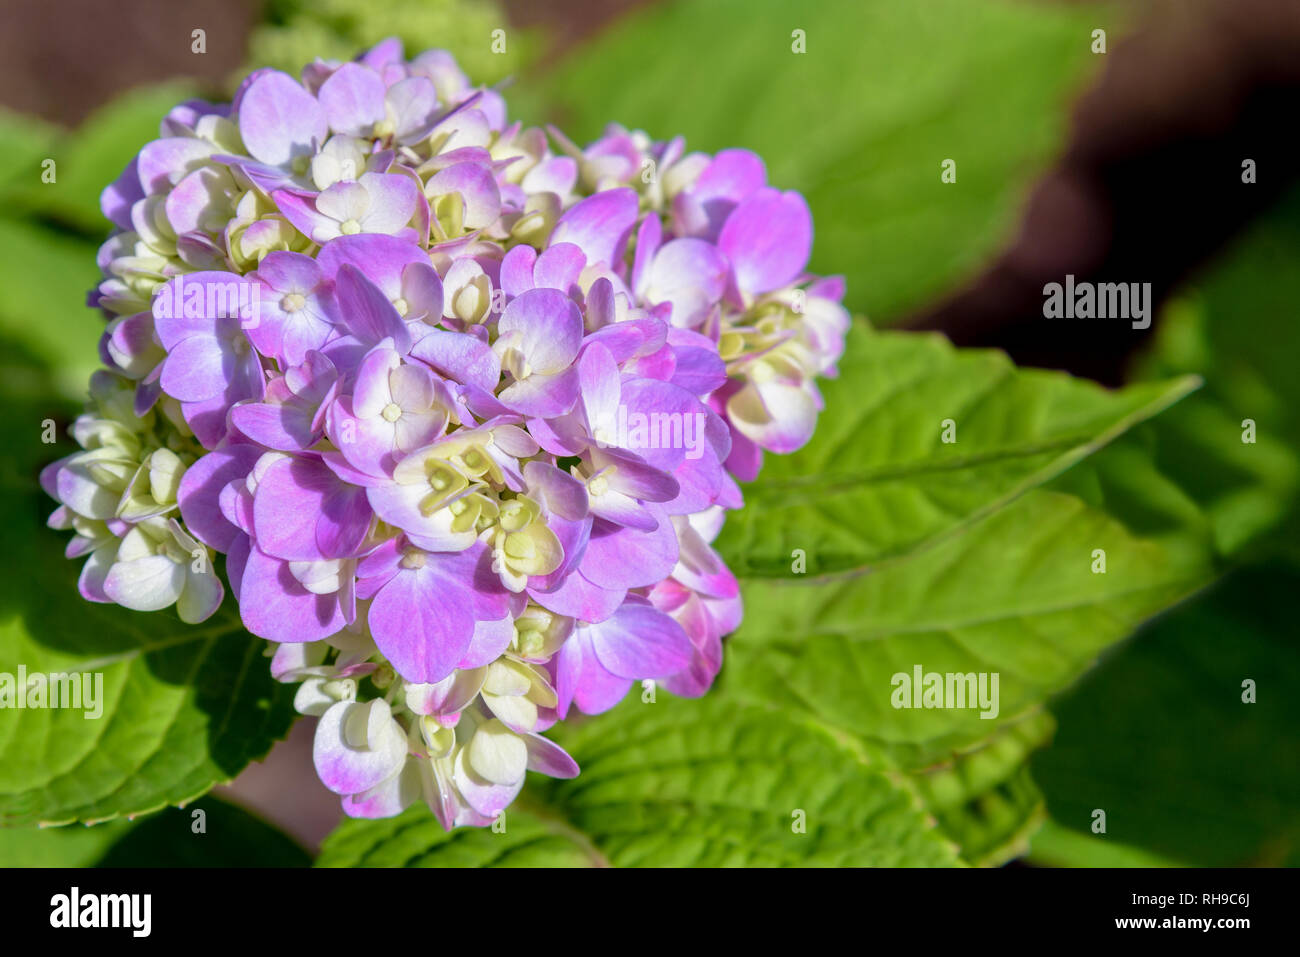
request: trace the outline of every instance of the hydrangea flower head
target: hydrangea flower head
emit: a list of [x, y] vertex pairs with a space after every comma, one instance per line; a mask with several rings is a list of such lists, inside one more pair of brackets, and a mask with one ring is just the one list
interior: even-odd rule
[[496, 90], [475, 88], [442, 50], [405, 60], [398, 42], [388, 40], [349, 63], [315, 61], [297, 78], [267, 69], [250, 75], [229, 105], [183, 102], [102, 197], [114, 231], [99, 253], [104, 279], [89, 298], [108, 318], [87, 409], [72, 430], [82, 450], [46, 468], [41, 481], [59, 504], [50, 524], [75, 531], [67, 555], [86, 558], [79, 586], [84, 598], [151, 612], [173, 606], [186, 623], [213, 615], [229, 587], [247, 630], [273, 643], [272, 675], [297, 685], [296, 710], [318, 716], [314, 757], [319, 776], [351, 816], [389, 816], [422, 799], [447, 827], [488, 824], [515, 798], [528, 770], [562, 778], [578, 774], [576, 763], [543, 733], [575, 709], [592, 715], [613, 707], [635, 683], [651, 680], [682, 696], [705, 694], [722, 664], [722, 639], [741, 622], [739, 586], [710, 543], [768, 452], [789, 453], [809, 440], [821, 406], [816, 377], [833, 374], [848, 323], [841, 281], [807, 274], [813, 224], [802, 196], [769, 186], [762, 160], [744, 149], [705, 155], [616, 126], [584, 149], [557, 132], [512, 123]]

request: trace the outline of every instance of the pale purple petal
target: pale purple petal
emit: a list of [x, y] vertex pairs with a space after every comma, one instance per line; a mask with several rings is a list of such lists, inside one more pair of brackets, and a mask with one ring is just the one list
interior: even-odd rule
[[139, 183], [147, 194], [164, 193], [213, 155], [217, 150], [212, 144], [204, 140], [190, 137], [169, 137], [150, 142], [143, 147], [135, 161]]
[[551, 244], [537, 259], [533, 271], [535, 286], [557, 289], [568, 295], [576, 290], [579, 278], [586, 263], [586, 257], [578, 246], [571, 243], [560, 242]]
[[356, 552], [369, 527], [372, 515], [364, 489], [344, 484], [322, 461], [298, 457], [286, 457], [273, 463], [261, 474], [254, 500], [254, 526], [259, 547], [271, 555], [285, 560], [308, 561], [352, 556]]
[[549, 510], [562, 518], [572, 521], [581, 521], [587, 514], [587, 492], [583, 483], [554, 465], [541, 461], [530, 461], [523, 467], [523, 475], [528, 485], [530, 493], [541, 500]]
[[534, 374], [522, 381], [513, 383], [501, 391], [500, 400], [511, 409], [526, 416], [549, 417], [563, 415], [572, 409], [577, 400], [579, 389], [576, 369], [571, 368], [554, 375]]
[[795, 191], [783, 192], [764, 187], [744, 201], [730, 214], [719, 236], [718, 247], [727, 257], [733, 268], [737, 285], [742, 292], [757, 295], [785, 286], [798, 276], [807, 264], [812, 242], [811, 214], [803, 197]]
[[534, 268], [537, 258], [537, 252], [531, 245], [521, 244], [515, 246], [506, 253], [502, 260], [500, 270], [500, 284], [507, 296], [514, 298], [535, 287]]
[[181, 480], [177, 494], [181, 515], [188, 531], [201, 542], [223, 553], [228, 551], [239, 530], [224, 517], [220, 509], [219, 498], [222, 491], [232, 480], [245, 478], [263, 452], [255, 446], [235, 444], [203, 456], [186, 471]]
[[283, 166], [300, 156], [311, 156], [328, 134], [326, 115], [317, 100], [288, 75], [277, 71], [267, 71], [256, 78], [244, 91], [238, 105], [240, 134], [246, 148], [255, 159], [272, 165]]
[[216, 338], [194, 336], [180, 342], [169, 354], [164, 364], [161, 385], [166, 393], [183, 402], [199, 402], [221, 395], [226, 389], [234, 375], [236, 356], [224, 348]]
[[472, 230], [481, 229], [493, 223], [499, 216], [501, 209], [501, 197], [495, 178], [489, 169], [477, 163], [458, 163], [441, 170], [432, 176], [425, 187], [425, 193], [430, 199], [447, 194], [458, 194], [464, 202], [463, 223], [466, 229]]
[[495, 390], [500, 381], [500, 359], [487, 344], [472, 336], [441, 330], [432, 330], [412, 346], [410, 354], [431, 366], [438, 374], [463, 384], [471, 384], [489, 392]]
[[410, 350], [411, 340], [409, 330], [387, 297], [353, 265], [345, 263], [339, 266], [336, 281], [336, 296], [342, 318], [348, 329], [363, 343], [374, 345], [386, 339], [391, 339], [395, 350], [402, 355]]
[[395, 138], [401, 143], [411, 143], [423, 138], [431, 128], [437, 117], [439, 107], [436, 87], [428, 78], [415, 76], [400, 80], [387, 89], [386, 104], [394, 115], [396, 127]]
[[575, 571], [567, 577], [559, 587], [546, 592], [530, 587], [527, 592], [541, 606], [552, 612], [588, 622], [604, 620], [612, 615], [622, 603], [626, 595], [626, 588], [609, 589], [594, 585], [580, 573]]
[[655, 530], [645, 531], [616, 526], [601, 520], [594, 524], [581, 567], [582, 574], [596, 585], [607, 589], [630, 588], [653, 585], [669, 575], [677, 561], [678, 544], [671, 522], [664, 516]]
[[609, 620], [585, 626], [596, 657], [607, 670], [620, 677], [639, 680], [670, 675], [690, 665], [694, 648], [682, 627], [669, 616], [647, 604], [638, 604], [629, 600]]
[[437, 557], [429, 556], [426, 566], [418, 570], [404, 569], [392, 578], [373, 599], [369, 612], [370, 628], [379, 649], [402, 677], [414, 683], [435, 683], [450, 674], [469, 648], [474, 629], [472, 599], [464, 585], [435, 573], [432, 566]]
[[509, 616], [493, 621], [478, 621], [475, 626], [473, 637], [469, 648], [465, 656], [457, 665], [458, 669], [473, 669], [487, 665], [505, 653], [515, 636], [514, 621]]
[[385, 86], [383, 80], [375, 71], [356, 63], [348, 63], [341, 67], [323, 83], [318, 93], [319, 102], [325, 113], [329, 126], [334, 132], [359, 137], [369, 137], [373, 125], [385, 119]]
[[513, 300], [506, 307], [497, 327], [502, 334], [518, 332], [522, 335], [520, 347], [535, 372], [546, 374], [557, 373], [567, 368], [576, 356], [583, 336], [582, 317], [575, 303], [559, 290], [539, 288], [527, 291]]
[[368, 196], [368, 207], [358, 219], [363, 232], [395, 234], [405, 227], [416, 213], [422, 198], [414, 179], [405, 175], [368, 172], [359, 177], [358, 184], [364, 188]]
[[660, 248], [650, 267], [644, 297], [650, 303], [668, 302], [672, 305], [671, 322], [678, 327], [694, 327], [703, 321], [712, 307], [721, 300], [726, 285], [727, 263], [716, 247], [701, 239], [683, 238], [671, 241]]
[[552, 245], [563, 242], [576, 244], [582, 251], [590, 263], [603, 262], [611, 266], [620, 265], [626, 242], [637, 220], [639, 203], [636, 192], [629, 188], [617, 188], [600, 192], [579, 202], [564, 213], [558, 221], [550, 239]]
[[239, 595], [241, 617], [246, 628], [257, 636], [278, 642], [297, 642], [314, 641], [334, 634], [343, 629], [347, 622], [335, 595], [316, 595], [306, 590], [293, 575], [287, 562], [270, 556], [254, 546], [248, 556], [241, 579]]
[[322, 247], [316, 260], [324, 275], [330, 278], [336, 277], [340, 266], [347, 264], [354, 266], [368, 279], [382, 290], [388, 300], [395, 300], [402, 295], [402, 275], [407, 266], [418, 263], [428, 264], [428, 257], [416, 245], [393, 236], [376, 233], [365, 233], [334, 238]]

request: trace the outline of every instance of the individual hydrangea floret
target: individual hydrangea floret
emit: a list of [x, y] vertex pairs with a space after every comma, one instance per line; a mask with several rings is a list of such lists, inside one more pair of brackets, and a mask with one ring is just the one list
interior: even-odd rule
[[768, 452], [789, 453], [809, 440], [822, 404], [815, 379], [833, 374], [848, 323], [841, 280], [807, 274], [813, 224], [802, 196], [769, 185], [762, 160], [744, 149], [705, 155], [616, 126], [584, 149], [554, 131], [510, 123], [498, 92], [473, 86], [443, 50], [407, 59], [391, 39], [349, 63], [315, 61], [297, 79], [272, 69], [249, 75], [230, 104], [181, 103], [101, 199], [114, 231], [99, 253], [104, 279], [89, 298], [108, 318], [88, 408], [72, 430], [82, 450], [46, 468], [42, 484], [59, 503], [50, 525], [75, 531], [67, 555], [86, 558], [79, 586], [84, 598], [146, 611], [173, 607], [186, 623], [212, 616], [229, 586], [247, 630], [273, 643], [272, 675], [297, 685], [296, 710], [318, 716], [314, 758], [320, 778], [354, 817], [392, 816], [422, 798], [446, 827], [489, 824], [516, 796], [528, 770], [563, 778], [579, 773], [573, 759], [542, 734], [573, 711], [602, 713], [647, 679], [685, 697], [705, 694], [722, 664], [722, 639], [742, 620], [738, 583], [710, 544]]

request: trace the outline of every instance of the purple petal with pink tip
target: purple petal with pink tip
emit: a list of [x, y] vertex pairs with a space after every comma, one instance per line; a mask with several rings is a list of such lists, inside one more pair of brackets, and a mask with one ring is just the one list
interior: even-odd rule
[[567, 717], [571, 705], [576, 704], [581, 711], [587, 714], [599, 714], [617, 705], [632, 687], [632, 680], [618, 677], [607, 670], [596, 657], [590, 638], [585, 629], [578, 629], [561, 647], [552, 660], [557, 696], [557, 711], [561, 718]]
[[755, 154], [745, 149], [727, 149], [719, 152], [701, 174], [690, 190], [690, 198], [701, 207], [708, 224], [701, 237], [710, 241], [715, 241], [728, 216], [737, 205], [766, 185], [766, 173], [763, 161]]
[[367, 279], [380, 288], [388, 299], [395, 300], [401, 296], [401, 282], [404, 268], [415, 263], [428, 264], [428, 258], [418, 247], [397, 237], [378, 233], [344, 235], [331, 240], [321, 248], [316, 261], [325, 276], [335, 279], [341, 266], [347, 264], [356, 267]]
[[537, 734], [529, 734], [524, 736], [528, 757], [528, 769], [559, 779], [569, 779], [579, 776], [579, 765], [562, 747], [550, 740]]

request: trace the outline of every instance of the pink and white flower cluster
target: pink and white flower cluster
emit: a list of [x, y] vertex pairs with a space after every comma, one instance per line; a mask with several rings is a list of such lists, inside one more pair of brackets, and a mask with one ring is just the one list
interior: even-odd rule
[[314, 755], [320, 777], [353, 816], [391, 816], [422, 796], [446, 827], [489, 824], [517, 795], [528, 769], [563, 778], [579, 772], [571, 757], [541, 734], [571, 711], [602, 712], [649, 679], [682, 696], [704, 694], [721, 666], [722, 639], [742, 618], [737, 582], [710, 544], [767, 451], [789, 453], [810, 438], [821, 403], [815, 377], [833, 373], [848, 322], [841, 281], [806, 274], [813, 229], [803, 197], [768, 186], [762, 160], [743, 149], [708, 156], [616, 127], [584, 150], [553, 131], [511, 124], [497, 91], [473, 88], [447, 53], [432, 50], [406, 62], [397, 41], [386, 41], [351, 63], [315, 62], [298, 79], [270, 70], [252, 74], [229, 105], [181, 103], [102, 198], [115, 230], [98, 257], [105, 277], [90, 298], [109, 318], [88, 409], [73, 428], [83, 450], [48, 467], [42, 482], [60, 504], [50, 524], [76, 531], [68, 555], [88, 555], [79, 584], [84, 597], [146, 611], [174, 606], [187, 623], [213, 615], [224, 597], [217, 552], [246, 629], [277, 644], [271, 668], [277, 680], [299, 682], [297, 710], [319, 716]]

